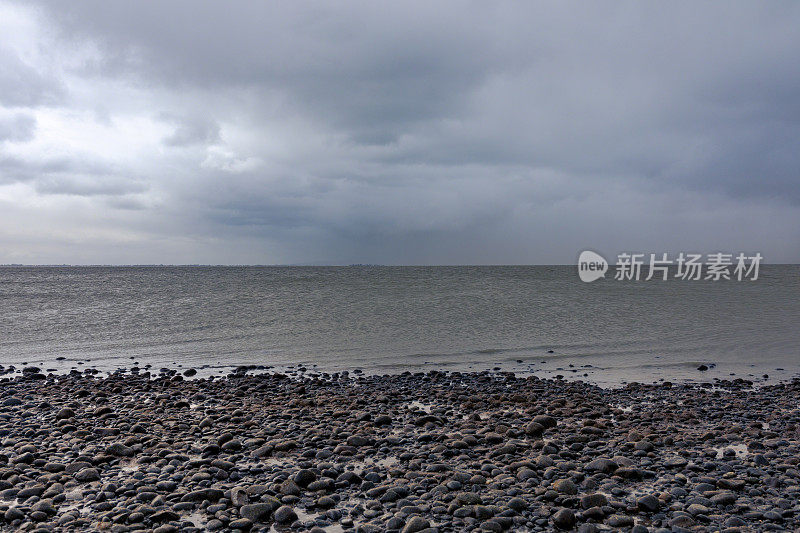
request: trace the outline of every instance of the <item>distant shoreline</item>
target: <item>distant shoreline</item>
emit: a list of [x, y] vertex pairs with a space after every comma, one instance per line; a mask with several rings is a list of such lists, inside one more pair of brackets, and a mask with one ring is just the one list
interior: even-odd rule
[[[0, 264], [0, 268], [493, 268], [558, 267], [576, 269], [576, 264], [548, 263], [526, 264], [395, 264], [334, 264], [323, 263], [319, 264]], [[800, 266], [800, 263], [776, 263], [762, 262], [761, 267], [777, 267]], [[615, 267], [616, 263], [608, 263], [611, 268]]]

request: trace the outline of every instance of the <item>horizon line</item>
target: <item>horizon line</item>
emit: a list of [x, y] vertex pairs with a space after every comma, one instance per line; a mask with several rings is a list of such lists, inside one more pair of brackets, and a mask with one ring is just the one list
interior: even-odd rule
[[0, 264], [0, 268], [59, 267], [447, 267], [462, 266], [466, 267], [477, 266], [576, 266], [570, 263], [435, 263], [403, 264], [381, 263], [276, 263], [272, 264], [260, 263], [179, 263], [172, 264], [164, 263], [111, 263], [107, 264], [101, 263], [92, 264], [46, 263], [29, 264], [19, 263]]
[[[251, 264], [223, 263], [179, 263], [173, 264], [161, 263], [101, 264], [68, 264], [44, 263], [38, 264], [6, 263], [0, 264], [0, 268], [114, 268], [162, 268], [170, 267], [195, 268], [272, 268], [303, 267], [307, 268], [322, 267], [348, 268], [353, 267], [487, 267], [557, 266], [575, 267], [578, 263], [450, 263], [414, 264], [352, 263], [348, 264], [340, 263], [289, 263], [263, 264], [255, 263]], [[800, 266], [800, 262], [788, 263], [767, 263], [762, 261], [760, 265], [781, 266]], [[609, 266], [615, 265], [618, 263], [609, 263]]]

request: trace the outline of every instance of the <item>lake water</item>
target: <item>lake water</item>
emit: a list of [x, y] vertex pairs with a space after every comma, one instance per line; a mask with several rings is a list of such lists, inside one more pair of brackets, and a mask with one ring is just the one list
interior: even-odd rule
[[[575, 266], [433, 267], [0, 267], [0, 364], [20, 367], [23, 362], [61, 371], [93, 367], [104, 370], [133, 366], [200, 368], [202, 374], [217, 374], [243, 364], [269, 365], [281, 370], [302, 365], [321, 372], [361, 369], [367, 373], [438, 370], [482, 370], [496, 368], [551, 377], [581, 378], [602, 384], [617, 384], [625, 381], [692, 380], [739, 377], [752, 379], [768, 373], [770, 380], [791, 378], [800, 372], [800, 266], [763, 265], [758, 281], [679, 281], [622, 282], [607, 278], [587, 285], [579, 280]], [[712, 367], [704, 373], [696, 369], [701, 363]]]

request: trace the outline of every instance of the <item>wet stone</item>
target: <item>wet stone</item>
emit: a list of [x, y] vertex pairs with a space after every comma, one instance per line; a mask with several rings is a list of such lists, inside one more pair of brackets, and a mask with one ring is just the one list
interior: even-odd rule
[[384, 376], [350, 373], [328, 374], [308, 372], [250, 374], [249, 368], [228, 377], [181, 379], [175, 368], [149, 374], [143, 369], [106, 377], [81, 374], [30, 380], [7, 378], [3, 409], [0, 435], [0, 529], [34, 531], [295, 531], [414, 531], [446, 533], [465, 531], [708, 531], [800, 531], [797, 495], [800, 449], [797, 416], [800, 380], [755, 388], [746, 381], [717, 381], [713, 387], [687, 384], [634, 384], [606, 390], [583, 383], [497, 373], [423, 372]]

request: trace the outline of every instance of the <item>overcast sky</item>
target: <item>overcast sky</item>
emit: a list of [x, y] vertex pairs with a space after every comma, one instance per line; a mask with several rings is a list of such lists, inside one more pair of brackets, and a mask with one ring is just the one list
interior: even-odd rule
[[800, 262], [800, 2], [599, 2], [561, 3], [418, 2], [310, 3], [286, 2], [0, 2], [0, 263], [248, 263], [384, 263], [399, 264], [572, 263], [585, 247], [602, 252], [760, 251], [768, 262]]

